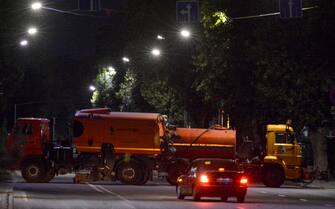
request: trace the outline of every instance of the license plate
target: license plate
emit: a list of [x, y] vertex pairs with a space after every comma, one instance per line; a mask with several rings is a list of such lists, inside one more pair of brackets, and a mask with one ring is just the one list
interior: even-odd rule
[[230, 178], [217, 178], [216, 182], [217, 181], [219, 183], [223, 183], [227, 184], [232, 182], [232, 179]]

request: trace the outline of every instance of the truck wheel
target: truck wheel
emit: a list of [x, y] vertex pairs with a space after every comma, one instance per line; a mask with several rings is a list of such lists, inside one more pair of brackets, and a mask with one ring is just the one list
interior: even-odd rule
[[268, 166], [264, 168], [263, 173], [263, 183], [268, 187], [272, 187], [276, 188], [281, 186], [284, 183], [285, 179], [285, 174], [282, 168], [275, 166]]
[[21, 171], [22, 177], [27, 181], [25, 182], [33, 183], [44, 182], [44, 181], [46, 177], [46, 173], [44, 164], [40, 161], [42, 160], [35, 159], [37, 160], [30, 160], [23, 163], [21, 167]]
[[54, 178], [55, 174], [54, 170], [52, 169], [50, 169], [50, 170], [46, 172], [45, 178], [43, 180], [44, 183], [48, 183], [49, 182]]
[[132, 160], [128, 162], [121, 162], [117, 168], [117, 171], [116, 171], [118, 179], [124, 184], [129, 184], [134, 185], [139, 183], [144, 177], [144, 173], [141, 167], [137, 161]]
[[147, 170], [147, 169], [145, 166], [141, 169], [143, 169], [143, 178], [136, 183], [136, 185], [143, 185], [147, 183], [147, 182], [150, 178], [152, 174], [153, 173], [149, 170]]
[[170, 185], [176, 185], [177, 181], [176, 183], [178, 177], [184, 174], [188, 166], [188, 164], [184, 162], [177, 162], [169, 166], [168, 173], [168, 177], [167, 175], [166, 179]]

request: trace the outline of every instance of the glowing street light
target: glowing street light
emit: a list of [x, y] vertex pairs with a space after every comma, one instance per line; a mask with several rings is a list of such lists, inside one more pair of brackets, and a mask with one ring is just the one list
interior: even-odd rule
[[159, 49], [155, 48], [151, 51], [152, 55], [156, 56], [156, 57], [161, 55], [161, 53]]
[[164, 40], [165, 38], [161, 35], [157, 35], [157, 39], [160, 40]]
[[29, 42], [25, 39], [24, 39], [20, 41], [20, 45], [23, 47], [26, 47], [27, 46]]
[[94, 92], [96, 89], [96, 87], [92, 85], [90, 85], [89, 88], [90, 91]]
[[35, 35], [37, 32], [37, 28], [33, 27], [30, 28], [29, 27], [27, 31], [29, 35]]
[[39, 2], [35, 2], [31, 4], [32, 11], [33, 10], [35, 10], [36, 11], [41, 9], [42, 8], [42, 4]]
[[124, 57], [122, 58], [123, 62], [127, 63], [131, 61], [130, 60], [128, 57]]
[[191, 34], [189, 30], [183, 29], [180, 31], [181, 36], [185, 38], [189, 38]]

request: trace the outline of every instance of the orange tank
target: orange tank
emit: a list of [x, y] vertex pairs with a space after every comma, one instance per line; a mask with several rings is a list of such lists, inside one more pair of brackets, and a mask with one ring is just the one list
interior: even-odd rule
[[178, 135], [173, 140], [173, 145], [176, 149], [175, 157], [178, 158], [196, 159], [197, 158], [235, 158], [236, 148], [236, 131], [231, 129], [221, 128], [217, 127], [212, 129], [183, 128], [178, 128], [174, 131], [171, 131]]
[[165, 129], [162, 116], [157, 113], [116, 112], [112, 112], [107, 108], [99, 108], [95, 109], [80, 110], [75, 114], [74, 129], [74, 138], [73, 142], [75, 145], [77, 150], [82, 153], [100, 153], [102, 144], [112, 144], [114, 148], [115, 153], [130, 154], [161, 154], [160, 141], [160, 137], [164, 135]]

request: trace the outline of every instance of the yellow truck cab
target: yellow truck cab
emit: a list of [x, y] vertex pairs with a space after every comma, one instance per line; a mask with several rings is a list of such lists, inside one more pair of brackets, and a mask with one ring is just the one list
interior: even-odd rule
[[302, 152], [301, 145], [297, 141], [296, 137], [295, 137], [293, 128], [288, 124], [268, 124], [266, 130], [266, 142], [267, 140], [266, 154], [263, 160], [262, 173], [262, 178], [263, 182], [266, 186], [273, 187], [278, 187], [283, 184], [285, 179], [294, 180], [302, 178]]

